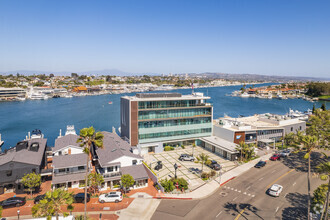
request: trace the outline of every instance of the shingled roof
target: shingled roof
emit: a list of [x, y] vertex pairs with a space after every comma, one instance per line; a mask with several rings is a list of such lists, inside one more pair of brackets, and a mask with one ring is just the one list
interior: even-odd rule
[[88, 154], [82, 153], [79, 154], [63, 155], [53, 157], [53, 166], [55, 169], [64, 168], [81, 166], [85, 166], [86, 165], [87, 155]]
[[73, 134], [69, 134], [64, 136], [63, 136], [56, 139], [55, 141], [55, 145], [53, 149], [53, 152], [55, 152], [64, 148], [70, 145], [73, 146], [80, 147], [80, 145], [77, 141], [79, 137], [78, 135]]
[[97, 148], [96, 151], [97, 157], [98, 155], [99, 162], [101, 166], [105, 166], [106, 164], [110, 163], [114, 160], [119, 158], [123, 156], [134, 157], [132, 158], [142, 159], [142, 157], [131, 152], [131, 146], [125, 141], [120, 138], [117, 134], [103, 131], [102, 134], [104, 135], [103, 142], [103, 149], [101, 148]]

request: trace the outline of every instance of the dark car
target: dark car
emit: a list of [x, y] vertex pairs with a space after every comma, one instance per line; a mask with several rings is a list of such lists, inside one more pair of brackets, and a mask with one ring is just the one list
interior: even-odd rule
[[212, 160], [210, 164], [208, 166], [212, 169], [216, 170], [220, 170], [221, 168], [221, 166], [216, 162], [218, 161]]
[[265, 166], [266, 164], [266, 162], [264, 161], [260, 161], [253, 167], [258, 168], [260, 168]]
[[[77, 203], [84, 203], [85, 195], [84, 193], [77, 193], [79, 194], [75, 194], [74, 197], [74, 202]], [[91, 201], [90, 200], [90, 195], [91, 194], [87, 193], [87, 202]]]
[[158, 161], [157, 164], [154, 169], [158, 171], [158, 170], [162, 169], [163, 165], [162, 166], [162, 161]]
[[0, 206], [4, 207], [2, 208], [16, 207], [23, 206], [26, 202], [26, 198], [24, 197], [13, 197], [9, 198], [1, 202], [0, 201]]
[[37, 195], [39, 196], [35, 197], [34, 201], [34, 204], [38, 204], [39, 202], [45, 198], [45, 194], [41, 195]]
[[280, 160], [281, 156], [280, 154], [275, 154], [269, 159], [273, 161]]

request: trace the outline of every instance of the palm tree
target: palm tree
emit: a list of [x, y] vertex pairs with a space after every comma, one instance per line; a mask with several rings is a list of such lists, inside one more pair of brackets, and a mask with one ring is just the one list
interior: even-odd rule
[[329, 203], [330, 185], [330, 162], [323, 162], [325, 163], [321, 163], [317, 168], [319, 173], [321, 174], [320, 177], [323, 180], [328, 180], [328, 189], [325, 203], [325, 207], [324, 211], [323, 211], [320, 219], [323, 220], [323, 216], [325, 212], [326, 214], [324, 219], [328, 219], [328, 211]]
[[286, 146], [292, 146], [294, 143], [294, 137], [295, 135], [292, 131], [291, 133], [285, 134], [285, 136], [283, 138], [284, 142]]
[[245, 158], [245, 152], [247, 147], [248, 147], [246, 143], [242, 141], [241, 141], [237, 147], [236, 146], [236, 150], [240, 152], [240, 161], [243, 161], [243, 155]]
[[308, 159], [308, 171], [307, 175], [308, 185], [308, 220], [310, 219], [310, 214], [311, 196], [311, 186], [310, 182], [311, 178], [310, 176], [311, 166], [310, 168], [311, 161], [310, 163], [311, 154], [315, 149], [318, 145], [318, 140], [316, 136], [306, 135], [307, 136], [303, 136], [301, 140], [302, 141], [303, 147], [306, 152], [305, 156], [303, 157], [306, 159]]
[[197, 160], [201, 163], [202, 163], [202, 172], [203, 170], [203, 165], [209, 160], [209, 156], [206, 154], [202, 153], [197, 156]]
[[67, 205], [68, 210], [73, 209], [73, 208], [72, 204], [74, 200], [73, 198], [73, 194], [63, 189], [59, 188], [60, 189], [56, 189], [53, 191], [48, 191], [46, 194], [45, 198], [38, 203], [40, 204], [37, 204], [32, 207], [32, 213], [33, 217], [47, 217], [47, 219], [51, 219], [51, 217], [55, 215], [57, 220], [59, 219], [59, 213], [63, 213], [64, 217], [68, 215], [68, 213], [63, 211], [62, 209], [64, 205]]
[[84, 128], [80, 130], [80, 136], [77, 142], [81, 143], [80, 146], [84, 148], [83, 152], [87, 154], [86, 170], [85, 179], [85, 191], [84, 206], [84, 210], [85, 220], [87, 219], [87, 182], [89, 170], [89, 162], [91, 155], [91, 150], [93, 145], [99, 148], [103, 148], [103, 134], [100, 132], [95, 132], [95, 130], [92, 126], [88, 128]]

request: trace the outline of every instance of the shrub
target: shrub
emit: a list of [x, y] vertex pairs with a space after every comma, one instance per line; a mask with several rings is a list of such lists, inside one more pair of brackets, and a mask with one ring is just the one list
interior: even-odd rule
[[211, 164], [211, 160], [207, 160], [205, 163], [205, 165], [210, 165]]
[[216, 171], [212, 170], [211, 169], [210, 175], [209, 173], [210, 177], [212, 177], [216, 175]]
[[172, 149], [172, 147], [170, 146], [165, 146], [164, 149], [164, 151], [171, 151]]
[[176, 179], [172, 178], [171, 180], [175, 186], [176, 183], [178, 183], [179, 187], [178, 185], [178, 188], [181, 189], [187, 190], [188, 188], [188, 182], [183, 178], [178, 178]]
[[195, 160], [194, 163], [199, 163], [199, 161], [197, 160]]
[[185, 146], [183, 145], [180, 146], [182, 147], [180, 148], [185, 149]]
[[204, 172], [201, 174], [201, 178], [204, 180], [209, 178], [210, 174], [206, 172]]
[[161, 180], [161, 182], [160, 182], [166, 193], [167, 192], [172, 192], [174, 189], [175, 188], [173, 183], [170, 179], [169, 181], [166, 177], [166, 179]]
[[120, 188], [120, 185], [113, 185], [113, 188]]
[[172, 150], [174, 150], [174, 147], [169, 148]]

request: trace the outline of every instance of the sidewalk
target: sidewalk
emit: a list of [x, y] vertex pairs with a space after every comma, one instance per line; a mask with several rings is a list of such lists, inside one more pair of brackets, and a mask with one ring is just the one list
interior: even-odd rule
[[218, 189], [220, 185], [221, 185], [242, 174], [247, 171], [255, 165], [258, 161], [263, 160], [265, 160], [264, 161], [269, 159], [273, 153], [270, 153], [265, 155], [261, 157], [239, 166], [221, 175], [221, 180], [219, 185], [219, 177], [216, 178], [216, 180], [213, 180], [205, 184], [192, 192], [187, 193], [183, 194], [165, 194], [161, 196], [157, 197], [159, 198], [166, 199], [199, 199], [204, 198], [209, 196]]
[[152, 216], [156, 210], [161, 200], [154, 199], [150, 199], [136, 198], [129, 206], [129, 207], [121, 211], [119, 211], [115, 214], [119, 215], [119, 220], [134, 220], [151, 219]]

